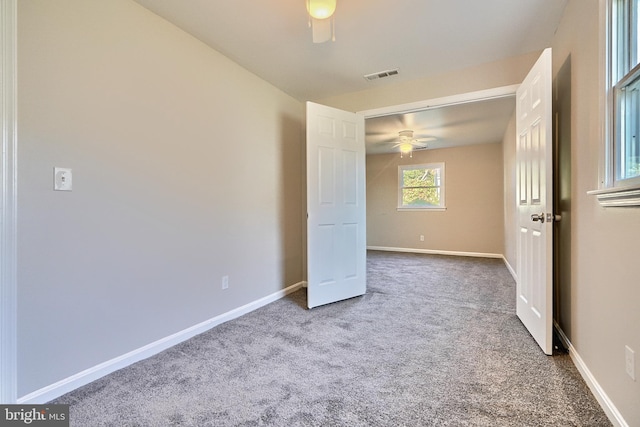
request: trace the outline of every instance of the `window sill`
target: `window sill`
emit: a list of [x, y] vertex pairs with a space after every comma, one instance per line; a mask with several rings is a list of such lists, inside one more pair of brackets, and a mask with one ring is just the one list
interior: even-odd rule
[[399, 212], [403, 211], [417, 212], [434, 211], [438, 212], [442, 212], [446, 211], [446, 207], [430, 207], [416, 208], [412, 208], [398, 207], [397, 210]]
[[640, 185], [633, 185], [635, 186], [621, 187], [616, 187], [590, 191], [587, 194], [596, 196], [601, 206], [606, 207], [629, 207], [640, 206]]

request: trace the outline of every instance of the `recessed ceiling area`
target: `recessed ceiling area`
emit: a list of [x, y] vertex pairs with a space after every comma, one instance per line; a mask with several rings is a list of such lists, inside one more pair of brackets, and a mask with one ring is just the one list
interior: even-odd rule
[[407, 113], [401, 113], [367, 119], [365, 126], [366, 134], [365, 138], [367, 155], [400, 152], [397, 146], [399, 139], [399, 132], [406, 130], [413, 130], [415, 139], [424, 139], [423, 145], [428, 149], [446, 148], [465, 145], [501, 142], [510, 119], [515, 109], [515, 95], [431, 108], [420, 111]]

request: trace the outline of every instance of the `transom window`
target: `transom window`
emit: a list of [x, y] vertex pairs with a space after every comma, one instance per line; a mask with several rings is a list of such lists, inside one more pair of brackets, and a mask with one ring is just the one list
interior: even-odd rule
[[610, 87], [613, 98], [612, 102], [611, 121], [613, 133], [612, 161], [614, 186], [640, 185], [640, 41], [639, 37], [640, 31], [640, 0], [610, 0], [610, 27]]
[[445, 174], [444, 163], [430, 163], [432, 164], [408, 165], [402, 165], [398, 167], [399, 182], [398, 197], [398, 210], [427, 209], [445, 209], [445, 193], [444, 180]]

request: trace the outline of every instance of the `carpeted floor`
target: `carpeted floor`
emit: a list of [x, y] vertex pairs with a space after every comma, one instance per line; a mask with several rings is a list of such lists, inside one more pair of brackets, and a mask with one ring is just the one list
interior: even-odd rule
[[57, 399], [54, 403], [70, 403], [71, 426], [460, 426], [611, 426], [566, 353], [546, 357], [515, 316], [515, 283], [501, 260], [376, 252], [368, 252], [368, 292], [364, 296], [310, 310], [305, 309], [306, 294], [304, 289], [251, 313], [217, 327], [153, 357], [116, 372]]

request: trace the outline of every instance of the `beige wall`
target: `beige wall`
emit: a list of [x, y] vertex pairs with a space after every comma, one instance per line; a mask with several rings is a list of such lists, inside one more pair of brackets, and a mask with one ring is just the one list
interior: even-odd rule
[[[503, 216], [503, 177], [502, 144], [494, 143], [442, 149], [416, 151], [411, 158], [407, 157], [401, 158], [399, 154], [384, 154], [367, 156], [367, 245], [379, 247], [492, 254], [502, 254], [504, 249]], [[398, 165], [445, 162], [446, 211], [397, 211], [398, 189]], [[419, 240], [420, 234], [425, 236], [425, 242]]]
[[513, 274], [517, 266], [516, 262], [517, 248], [517, 236], [516, 232], [517, 228], [517, 221], [515, 208], [516, 204], [516, 165], [515, 161], [516, 141], [516, 117], [514, 112], [505, 132], [502, 143], [504, 170], [503, 180], [504, 186], [504, 256]]
[[570, 0], [553, 43], [554, 78], [558, 76], [570, 60], [570, 88], [560, 88], [570, 95], [571, 179], [572, 183], [569, 210], [571, 216], [570, 259], [561, 268], [570, 269], [569, 283], [561, 283], [562, 298], [560, 302], [561, 326], [568, 335], [573, 345], [597, 381], [630, 426], [640, 426], [640, 376], [634, 382], [625, 373], [625, 344], [636, 351], [636, 377], [640, 369], [640, 282], [636, 268], [638, 261], [638, 243], [640, 239], [640, 208], [602, 208], [594, 196], [588, 195], [587, 191], [598, 188], [602, 154], [602, 114], [600, 108], [600, 88], [601, 64], [598, 57], [602, 44], [597, 30], [601, 22], [598, 0]]
[[[19, 124], [18, 273], [18, 397], [23, 395], [302, 281], [303, 232], [302, 157], [304, 110], [305, 106], [130, 0], [19, 0], [18, 5], [18, 114]], [[73, 192], [52, 192], [54, 166], [73, 168]], [[229, 275], [230, 288], [221, 291], [221, 276]]]

